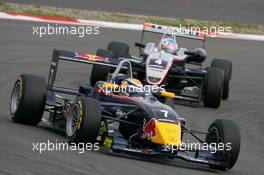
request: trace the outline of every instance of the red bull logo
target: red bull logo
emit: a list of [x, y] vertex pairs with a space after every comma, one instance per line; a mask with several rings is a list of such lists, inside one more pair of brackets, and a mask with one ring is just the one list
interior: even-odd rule
[[82, 53], [75, 53], [75, 57], [81, 58], [86, 60], [93, 61], [108, 62], [109, 62], [108, 58], [106, 58], [94, 55]]
[[156, 136], [157, 135], [156, 126], [156, 121], [153, 117], [145, 126], [143, 130], [143, 134], [142, 136], [145, 140], [145, 138], [150, 140], [152, 138]]

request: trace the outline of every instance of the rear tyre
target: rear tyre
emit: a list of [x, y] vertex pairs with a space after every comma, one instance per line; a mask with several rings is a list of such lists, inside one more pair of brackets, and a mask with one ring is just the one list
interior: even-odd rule
[[206, 136], [206, 143], [211, 144], [211, 143], [215, 143], [217, 144], [222, 143], [226, 146], [228, 143], [230, 147], [225, 147], [224, 151], [223, 149], [218, 151], [219, 155], [226, 165], [225, 166], [221, 165], [210, 165], [211, 168], [222, 169], [220, 170], [230, 169], [233, 167], [237, 160], [240, 150], [240, 132], [237, 126], [232, 120], [222, 119], [216, 119], [210, 126], [208, 130], [208, 134]]
[[207, 73], [205, 80], [204, 89], [204, 98], [203, 100], [204, 104], [206, 107], [217, 108], [219, 107], [221, 103], [223, 87], [224, 77], [224, 73], [221, 69], [215, 68], [208, 68]]
[[21, 74], [17, 79], [14, 86], [13, 90], [12, 90], [10, 106], [11, 117], [12, 121], [19, 123], [31, 125], [37, 125], [40, 121], [42, 117], [44, 111], [46, 99], [46, 93], [47, 85], [45, 79], [41, 77], [27, 74]]
[[218, 59], [213, 59], [212, 64], [211, 62], [211, 67], [213, 67], [221, 69], [224, 71], [224, 81], [223, 90], [222, 99], [224, 100], [228, 99], [230, 90], [230, 82], [232, 74], [232, 62], [230, 60]]
[[66, 132], [67, 138], [70, 143], [95, 143], [100, 129], [101, 120], [101, 116], [100, 105], [99, 101], [93, 98], [87, 97], [78, 97], [73, 105], [69, 114], [67, 117]]
[[126, 58], [130, 57], [129, 52], [129, 48], [128, 44], [120, 42], [115, 41], [111, 41], [108, 45], [107, 49], [113, 52], [113, 56], [114, 58], [118, 58], [121, 57]]
[[[110, 71], [110, 67], [99, 65], [93, 65], [92, 72], [91, 70], [90, 85], [93, 87], [96, 83], [96, 82], [100, 81], [104, 81], [111, 70]], [[107, 50], [103, 49], [98, 49], [96, 53], [97, 56], [112, 58], [113, 56], [113, 55], [112, 51]]]
[[102, 49], [98, 49], [96, 53], [97, 56], [111, 58], [113, 57], [113, 52], [110, 50]]

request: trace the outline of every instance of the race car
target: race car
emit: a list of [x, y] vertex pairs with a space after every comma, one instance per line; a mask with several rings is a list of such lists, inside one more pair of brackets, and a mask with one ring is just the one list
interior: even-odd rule
[[[207, 55], [205, 49], [204, 51], [206, 35], [192, 31], [180, 31], [176, 28], [152, 24], [144, 24], [143, 30], [140, 43], [135, 43], [136, 46], [140, 48], [139, 57], [131, 56], [129, 53], [129, 46], [124, 43], [114, 41], [110, 42], [107, 49], [99, 49], [97, 55], [121, 59], [129, 59], [132, 63], [134, 76], [139, 79], [145, 84], [164, 86], [166, 90], [177, 94], [177, 99], [197, 103], [203, 101], [204, 105], [208, 107], [217, 108], [220, 106], [222, 100], [228, 99], [230, 90], [230, 83], [232, 72], [232, 63], [230, 60], [220, 59], [213, 59], [210, 67], [203, 68], [202, 65]], [[203, 45], [202, 48], [196, 48], [193, 50], [189, 50], [185, 48], [178, 48], [177, 38], [184, 38], [202, 41]], [[99, 80], [104, 80], [106, 76], [112, 70], [99, 66], [94, 66], [91, 76], [91, 85], [94, 85], [95, 82]], [[161, 39], [157, 44], [153, 42], [144, 43], [146, 33], [152, 33], [162, 35]]]
[[[30, 125], [36, 125], [41, 121], [48, 123], [52, 126], [65, 132], [69, 143], [100, 143], [100, 149], [109, 151], [140, 154], [151, 156], [161, 156], [171, 158], [176, 158], [191, 162], [210, 165], [210, 167], [224, 170], [230, 169], [234, 166], [239, 154], [240, 146], [240, 133], [238, 127], [233, 121], [224, 119], [218, 119], [212, 122], [207, 132], [199, 131], [188, 128], [185, 119], [179, 117], [173, 106], [169, 106], [160, 102], [153, 94], [155, 94], [170, 99], [175, 98], [175, 94], [157, 86], [145, 86], [138, 80], [133, 77], [131, 62], [125, 59], [115, 63], [112, 62], [111, 58], [106, 58], [93, 55], [60, 50], [54, 50], [53, 56], [50, 68], [48, 83], [42, 77], [26, 74], [22, 74], [17, 78], [12, 91], [10, 107], [12, 121]], [[105, 66], [115, 68], [114, 72], [109, 75], [106, 81], [99, 81], [92, 87], [88, 85], [80, 85], [78, 89], [56, 86], [55, 84], [59, 60], [65, 60], [75, 62]], [[188, 142], [185, 137], [187, 134], [193, 137], [197, 142], [195, 147], [187, 146]], [[44, 119], [43, 114], [44, 110], [50, 113], [49, 117]], [[201, 138], [201, 135], [205, 136], [205, 139]], [[222, 144], [221, 148], [217, 146]]]

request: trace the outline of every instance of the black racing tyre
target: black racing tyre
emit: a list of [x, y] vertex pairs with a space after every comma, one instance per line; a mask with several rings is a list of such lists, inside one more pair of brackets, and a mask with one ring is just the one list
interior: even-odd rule
[[44, 110], [46, 101], [47, 85], [47, 84], [44, 78], [37, 76], [26, 74], [21, 74], [17, 79], [13, 88], [11, 96], [10, 108], [11, 116], [12, 121], [19, 123], [31, 125], [37, 125], [40, 121], [42, 117]]
[[230, 90], [230, 82], [232, 74], [232, 62], [230, 60], [220, 59], [213, 59], [212, 64], [211, 62], [211, 67], [213, 67], [221, 69], [224, 71], [224, 84], [222, 98], [224, 100], [228, 99]]
[[204, 104], [206, 107], [217, 108], [219, 107], [221, 103], [223, 87], [224, 77], [224, 73], [221, 69], [215, 68], [208, 68], [206, 78], [205, 76], [204, 89], [204, 95], [203, 100]]
[[98, 81], [102, 81], [106, 80], [106, 78], [110, 71], [109, 67], [104, 66], [100, 65], [93, 65], [92, 72], [91, 70], [90, 84], [93, 88]]
[[113, 52], [113, 56], [114, 58], [118, 58], [121, 57], [126, 58], [130, 57], [129, 52], [129, 48], [128, 44], [120, 42], [115, 41], [111, 41], [108, 45], [107, 49]]
[[235, 123], [234, 121], [226, 119], [216, 119], [210, 126], [208, 130], [208, 135], [207, 133], [205, 142], [209, 144], [214, 143], [215, 143], [219, 145], [219, 143], [223, 143], [226, 147], [222, 150], [218, 150], [219, 154], [224, 161], [226, 165], [210, 165], [210, 167], [223, 170], [227, 169], [231, 169], [235, 164], [238, 158], [238, 157], [240, 150], [240, 145], [241, 139], [240, 132], [238, 127]]
[[[93, 65], [92, 72], [91, 70], [90, 85], [93, 87], [96, 83], [96, 82], [100, 81], [104, 81], [111, 70], [111, 68], [106, 66], [98, 65]], [[103, 49], [98, 49], [96, 53], [97, 56], [112, 58], [113, 56], [113, 55], [112, 51], [107, 50]]]
[[110, 50], [102, 49], [98, 49], [96, 53], [97, 56], [111, 58], [113, 57], [113, 52]]
[[98, 100], [90, 97], [84, 97], [80, 96], [79, 98], [78, 96], [75, 102], [72, 106], [69, 114], [67, 117], [66, 130], [66, 134], [67, 138], [70, 143], [95, 143], [100, 129], [101, 119], [101, 115], [100, 104]]

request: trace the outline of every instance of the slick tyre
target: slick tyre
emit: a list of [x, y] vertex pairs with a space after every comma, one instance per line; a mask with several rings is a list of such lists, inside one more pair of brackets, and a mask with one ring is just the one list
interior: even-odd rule
[[113, 56], [114, 58], [118, 58], [121, 57], [126, 58], [130, 57], [129, 52], [129, 48], [128, 44], [120, 42], [115, 41], [111, 41], [108, 45], [107, 49], [113, 52]]
[[206, 143], [210, 144], [213, 143], [220, 144], [218, 143], [223, 143], [226, 147], [222, 150], [218, 150], [218, 152], [221, 158], [225, 163], [225, 166], [221, 165], [210, 165], [210, 167], [223, 170], [230, 169], [234, 166], [237, 160], [240, 150], [240, 145], [241, 139], [240, 132], [238, 127], [232, 120], [224, 119], [216, 119], [210, 126], [208, 130], [208, 134], [206, 136]]
[[206, 107], [217, 108], [219, 107], [221, 103], [223, 87], [224, 79], [224, 73], [221, 69], [217, 68], [208, 68], [207, 73], [205, 80], [204, 87], [204, 96], [203, 100], [204, 104]]
[[69, 114], [67, 117], [66, 130], [66, 134], [67, 138], [70, 143], [95, 143], [100, 129], [101, 119], [101, 114], [100, 105], [99, 101], [93, 98], [89, 97], [78, 97], [75, 102], [72, 106]]
[[213, 67], [221, 69], [224, 71], [224, 81], [223, 90], [222, 99], [224, 100], [228, 99], [230, 90], [230, 82], [232, 74], [232, 62], [230, 60], [218, 59], [213, 59], [212, 64], [211, 62], [211, 67]]
[[47, 85], [45, 79], [41, 77], [27, 74], [21, 74], [17, 79], [14, 85], [11, 96], [10, 108], [11, 116], [12, 121], [19, 123], [31, 125], [37, 125], [40, 121], [42, 117], [44, 110], [45, 106], [46, 98]]
[[[111, 70], [110, 67], [99, 65], [93, 65], [91, 73], [90, 82], [90, 84], [93, 88], [96, 83], [96, 82], [100, 81], [104, 81]], [[112, 58], [113, 56], [113, 55], [112, 51], [107, 50], [103, 49], [98, 49], [96, 53], [97, 56]]]

